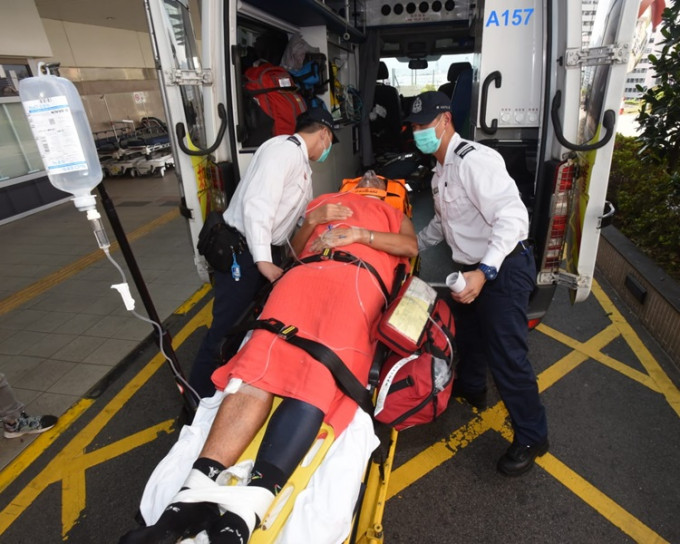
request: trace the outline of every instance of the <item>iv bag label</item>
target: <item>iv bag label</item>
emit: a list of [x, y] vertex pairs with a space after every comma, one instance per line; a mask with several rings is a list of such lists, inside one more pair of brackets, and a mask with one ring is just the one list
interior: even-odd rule
[[87, 164], [71, 111], [65, 96], [57, 96], [35, 100], [24, 101], [24, 107], [42, 158], [48, 174], [58, 174], [88, 169]]

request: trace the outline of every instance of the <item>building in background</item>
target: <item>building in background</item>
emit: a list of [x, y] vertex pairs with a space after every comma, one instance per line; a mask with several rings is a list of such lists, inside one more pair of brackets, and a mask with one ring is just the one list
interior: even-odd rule
[[[623, 100], [637, 99], [643, 94], [637, 90], [637, 85], [641, 85], [644, 87], [650, 87], [655, 84], [656, 74], [648, 58], [649, 55], [660, 49], [659, 42], [663, 39], [660, 32], [661, 26], [658, 26], [653, 33], [649, 42], [642, 54], [639, 62], [629, 74], [625, 84], [624, 91]], [[587, 47], [589, 43], [594, 23], [596, 10], [598, 4], [598, 0], [582, 0], [582, 12], [583, 16], [582, 37], [582, 47]]]

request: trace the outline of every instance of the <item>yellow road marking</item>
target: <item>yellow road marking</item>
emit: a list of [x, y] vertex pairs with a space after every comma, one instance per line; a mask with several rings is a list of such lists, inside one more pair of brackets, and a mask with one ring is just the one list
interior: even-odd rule
[[605, 518], [635, 541], [647, 544], [665, 543], [669, 542], [663, 538], [578, 474], [549, 453], [535, 460], [537, 464]]
[[[159, 426], [167, 431], [166, 422], [142, 431], [133, 436], [102, 448], [85, 453], [93, 440], [130, 399], [153, 375], [166, 362], [162, 354], [158, 352], [123, 388], [48, 464], [0, 513], [0, 534], [4, 532], [48, 486], [62, 480], [62, 535], [67, 535], [81, 514], [85, 504], [85, 469], [95, 465], [88, 465], [90, 459], [103, 462], [128, 452], [131, 446], [136, 447], [152, 439], [158, 431]], [[212, 300], [203, 308], [181, 329], [173, 340], [173, 346], [178, 347], [187, 339], [194, 330], [210, 322], [212, 305]]]
[[[593, 291], [601, 306], [613, 322], [586, 342], [578, 342], [544, 325], [540, 325], [538, 330], [570, 347], [574, 350], [541, 373], [538, 377], [539, 390], [543, 391], [552, 386], [586, 360], [591, 358], [664, 395], [679, 416], [680, 393], [635, 333], [597, 283], [593, 281]], [[448, 460], [482, 434], [490, 430], [498, 431], [508, 442], [512, 441], [513, 434], [507, 423], [507, 413], [501, 401], [494, 406], [484, 411], [462, 427], [453, 432], [449, 437], [434, 444], [422, 451], [393, 471], [389, 484], [388, 500]], [[554, 456], [548, 453], [535, 462], [611, 523], [638, 542], [665, 543], [666, 540]], [[623, 336], [650, 375], [645, 375], [601, 353], [601, 349], [619, 336]]]
[[[62, 515], [62, 535], [67, 535], [82, 513], [86, 503], [85, 470], [114, 458], [154, 439], [158, 432], [170, 432], [173, 421], [169, 420], [91, 452], [84, 453], [92, 440], [131, 397], [162, 365], [165, 359], [158, 353], [112, 400], [48, 465], [0, 514], [0, 533], [6, 530], [50, 484], [61, 481], [63, 498]], [[538, 327], [541, 332], [565, 344], [573, 350], [540, 374], [538, 380], [540, 391], [547, 389], [588, 359], [592, 359], [626, 375], [641, 384], [665, 395], [671, 405], [680, 414], [680, 394], [632, 329], [594, 281], [592, 290], [603, 308], [611, 316], [612, 324], [584, 343], [578, 342], [546, 326]], [[508, 440], [512, 440], [512, 433], [507, 424], [507, 413], [501, 402], [480, 414], [446, 438], [430, 446], [392, 472], [387, 498], [391, 498], [450, 458], [485, 432], [491, 430], [499, 433]], [[664, 539], [552, 455], [547, 454], [537, 460], [537, 464], [613, 524], [637, 541], [663, 543]], [[619, 335], [623, 336], [650, 374], [647, 376], [601, 353], [600, 350]], [[179, 347], [194, 330], [210, 322], [211, 301], [180, 331], [174, 341]], [[37, 455], [27, 449], [29, 456], [21, 456], [0, 474], [0, 490], [5, 488]], [[44, 441], [46, 448], [69, 424], [56, 428], [53, 436], [47, 435]], [[74, 416], [74, 420], [87, 408], [87, 404]]]
[[680, 391], [670, 379], [630, 325], [596, 282], [593, 282], [592, 291], [600, 304], [611, 320], [617, 327], [625, 340], [633, 351], [652, 379], [658, 385], [658, 391], [665, 396], [666, 400], [679, 417], [680, 415]]
[[[427, 448], [394, 470], [391, 476], [388, 494], [388, 499], [400, 492], [423, 476], [455, 455], [457, 451], [465, 447], [482, 434], [492, 429], [500, 430], [508, 414], [504, 406], [500, 401], [495, 406], [484, 411], [478, 416], [462, 427], [456, 430], [448, 437]], [[543, 391], [554, 384], [581, 364], [587, 360], [587, 356], [576, 352], [571, 352], [542, 372], [538, 378], [539, 390]], [[606, 328], [590, 340], [596, 345], [604, 347], [612, 340], [612, 328]]]
[[175, 314], [183, 315], [188, 313], [212, 288], [211, 284], [205, 283], [194, 293], [191, 297], [175, 310]]
[[[83, 270], [106, 256], [102, 251], [97, 250], [54, 272], [8, 297], [0, 301], [0, 315], [6, 314]], [[156, 228], [169, 222], [179, 216], [179, 210], [175, 209], [140, 227], [127, 236], [129, 243], [147, 234]], [[120, 248], [119, 244], [114, 241], [111, 245], [111, 252]]]
[[[577, 351], [587, 355], [592, 359], [597, 361], [641, 384], [656, 392], [660, 392], [657, 382], [650, 376], [634, 369], [616, 360], [592, 347], [589, 342], [583, 343], [577, 341], [556, 330], [544, 325], [538, 325], [537, 330]], [[604, 330], [609, 330], [614, 333], [611, 340], [620, 335], [619, 327], [615, 324], [611, 324]]]
[[29, 466], [81, 415], [95, 402], [91, 399], [81, 399], [65, 413], [59, 417], [57, 424], [51, 429], [40, 435], [11, 462], [0, 472], [0, 492], [4, 491], [11, 482], [13, 481]]

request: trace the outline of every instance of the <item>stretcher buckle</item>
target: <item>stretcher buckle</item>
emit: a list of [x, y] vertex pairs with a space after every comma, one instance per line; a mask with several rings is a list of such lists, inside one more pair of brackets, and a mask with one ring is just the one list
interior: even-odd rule
[[290, 325], [286, 325], [280, 321], [273, 318], [269, 318], [264, 321], [270, 325], [272, 332], [283, 338], [287, 340], [289, 338], [295, 335], [298, 331], [297, 327]]
[[324, 248], [320, 254], [319, 257], [323, 260], [333, 260], [334, 249], [330, 248]]

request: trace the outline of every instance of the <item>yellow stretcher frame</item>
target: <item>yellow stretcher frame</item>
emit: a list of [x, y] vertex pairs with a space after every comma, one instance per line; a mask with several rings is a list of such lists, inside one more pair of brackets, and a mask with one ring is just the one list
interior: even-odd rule
[[[311, 448], [273, 501], [259, 526], [250, 537], [249, 544], [270, 544], [275, 541], [292, 511], [298, 494], [305, 489], [314, 473], [320, 465], [335, 439], [335, 433], [330, 425], [323, 423]], [[350, 533], [343, 544], [383, 544], [383, 528], [382, 523], [389, 481], [396, 448], [398, 432], [391, 428], [386, 458], [383, 463], [370, 459], [364, 473], [364, 491], [359, 496], [360, 508], [354, 519]], [[241, 456], [239, 462], [255, 458], [271, 416], [282, 400], [280, 397], [275, 397], [270, 416]]]

